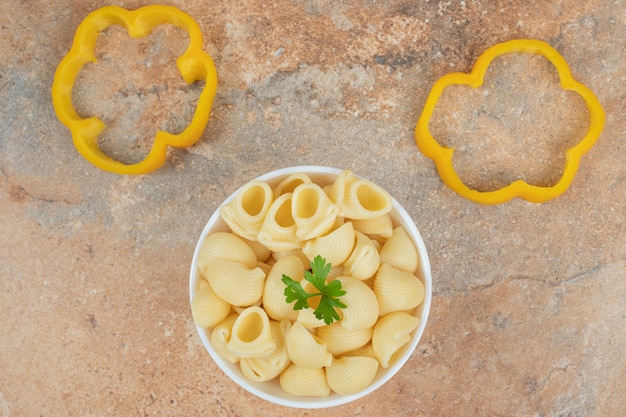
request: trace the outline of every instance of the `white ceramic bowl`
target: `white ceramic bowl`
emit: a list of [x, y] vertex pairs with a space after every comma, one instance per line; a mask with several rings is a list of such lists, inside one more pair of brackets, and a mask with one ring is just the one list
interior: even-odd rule
[[[210, 329], [197, 328], [200, 337], [209, 354], [220, 368], [236, 383], [249, 392], [265, 400], [288, 407], [313, 409], [342, 405], [366, 396], [380, 387], [395, 375], [407, 361], [417, 346], [424, 331], [430, 309], [432, 293], [432, 279], [429, 260], [424, 242], [413, 220], [394, 198], [393, 208], [390, 214], [395, 226], [403, 226], [413, 240], [417, 248], [420, 259], [419, 269], [416, 274], [423, 282], [425, 287], [425, 297], [420, 306], [416, 309], [415, 315], [421, 319], [418, 328], [413, 332], [411, 341], [403, 349], [393, 364], [387, 369], [380, 368], [372, 383], [366, 389], [351, 395], [341, 395], [333, 393], [328, 397], [320, 398], [298, 397], [288, 394], [282, 390], [277, 379], [261, 383], [253, 382], [244, 377], [239, 368], [238, 364], [233, 364], [221, 358], [212, 347], [210, 343]], [[266, 181], [274, 188], [281, 180], [295, 173], [305, 173], [316, 183], [322, 185], [332, 183], [343, 170], [322, 166], [294, 166], [267, 173], [255, 179]], [[198, 240], [193, 257], [190, 273], [190, 300], [197, 283], [201, 279], [197, 264], [197, 259], [201, 245], [207, 236], [218, 231], [229, 231], [228, 227], [220, 217], [218, 208], [209, 219]], [[238, 189], [226, 199], [222, 204], [226, 204], [235, 198]]]

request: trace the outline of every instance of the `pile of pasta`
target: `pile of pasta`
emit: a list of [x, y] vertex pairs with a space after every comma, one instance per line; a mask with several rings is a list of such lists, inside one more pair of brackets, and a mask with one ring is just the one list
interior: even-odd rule
[[[239, 365], [243, 375], [252, 381], [263, 382], [277, 378], [283, 390], [292, 395], [325, 397], [333, 392], [343, 395], [359, 392], [372, 383], [380, 367], [388, 368], [410, 339], [420, 321], [413, 313], [424, 299], [424, 285], [416, 275], [419, 264], [417, 249], [405, 229], [394, 225], [389, 214], [393, 204], [391, 196], [375, 183], [358, 177], [346, 169], [330, 185], [315, 184], [307, 174], [292, 174], [273, 189], [264, 181], [254, 180], [243, 186], [233, 200], [221, 207], [220, 215], [231, 230], [207, 235], [196, 260], [201, 277], [192, 295], [192, 315], [197, 326], [211, 329], [210, 342], [215, 351], [226, 360]], [[346, 293], [340, 300], [348, 307], [339, 311], [341, 319], [329, 325], [316, 318], [311, 308], [296, 311], [285, 299], [283, 274], [301, 282], [311, 262], [318, 254], [333, 266], [327, 280], [339, 280]]]

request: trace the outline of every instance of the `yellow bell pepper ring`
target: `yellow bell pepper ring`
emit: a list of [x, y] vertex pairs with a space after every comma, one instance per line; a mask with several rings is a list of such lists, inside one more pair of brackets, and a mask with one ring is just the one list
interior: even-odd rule
[[[217, 73], [211, 57], [202, 49], [203, 45], [202, 33], [197, 23], [186, 13], [174, 7], [159, 5], [150, 5], [131, 11], [115, 6], [107, 6], [91, 12], [78, 26], [71, 49], [58, 65], [55, 73], [51, 92], [53, 105], [58, 118], [71, 132], [74, 145], [80, 154], [97, 167], [110, 172], [122, 174], [146, 174], [164, 165], [168, 146], [182, 148], [191, 146], [199, 140], [204, 131], [208, 121], [217, 86]], [[96, 62], [94, 50], [99, 34], [108, 27], [115, 24], [125, 27], [131, 37], [137, 38], [149, 35], [154, 28], [162, 24], [171, 24], [188, 32], [189, 44], [183, 54], [177, 58], [176, 63], [182, 77], [188, 83], [204, 80], [204, 86], [199, 98], [190, 124], [179, 135], [159, 130], [156, 134], [152, 147], [145, 159], [135, 164], [127, 164], [113, 159], [105, 154], [98, 145], [98, 137], [105, 128], [105, 124], [97, 117], [82, 118], [76, 111], [72, 102], [72, 90], [78, 74], [86, 63]]]
[[[601, 105], [591, 90], [574, 79], [564, 58], [552, 47], [543, 41], [528, 39], [519, 39], [498, 44], [488, 49], [479, 57], [470, 73], [451, 73], [444, 76], [435, 83], [425, 103], [424, 108], [415, 128], [415, 140], [421, 152], [435, 162], [437, 170], [443, 182], [458, 194], [472, 201], [483, 204], [498, 204], [506, 202], [516, 197], [535, 203], [545, 202], [558, 196], [565, 192], [572, 182], [578, 168], [580, 158], [594, 145], [603, 130], [605, 115]], [[565, 153], [566, 160], [562, 176], [554, 186], [537, 186], [529, 184], [522, 180], [518, 180], [498, 190], [481, 192], [468, 187], [455, 172], [452, 161], [454, 149], [441, 146], [431, 135], [428, 125], [441, 94], [449, 85], [468, 85], [476, 89], [483, 84], [485, 74], [491, 62], [498, 56], [513, 53], [540, 54], [553, 64], [559, 75], [561, 88], [578, 93], [586, 103], [589, 115], [589, 127], [583, 139]]]

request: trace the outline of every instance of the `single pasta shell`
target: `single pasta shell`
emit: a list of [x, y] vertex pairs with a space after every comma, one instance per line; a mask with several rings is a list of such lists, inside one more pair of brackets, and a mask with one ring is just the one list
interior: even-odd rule
[[289, 176], [283, 180], [278, 184], [274, 190], [274, 198], [276, 199], [280, 196], [287, 193], [292, 193], [296, 187], [302, 184], [309, 183], [313, 183], [309, 176], [303, 173], [296, 173]]
[[211, 332], [210, 342], [214, 350], [223, 358], [234, 364], [239, 362], [240, 358], [227, 349], [226, 347], [231, 337], [233, 326], [239, 314], [232, 314], [214, 327]]
[[309, 240], [328, 233], [332, 228], [335, 222], [338, 211], [337, 207], [324, 192], [319, 185], [311, 183], [312, 184], [301, 184], [295, 189], [292, 195], [292, 215], [297, 227], [296, 235], [301, 240]]
[[326, 345], [329, 352], [335, 356], [343, 354], [347, 352], [353, 351], [364, 346], [371, 340], [373, 329], [373, 327], [350, 331], [343, 327], [340, 322], [336, 322], [326, 326], [319, 327], [317, 330], [317, 335]]
[[392, 236], [387, 239], [380, 251], [380, 259], [381, 263], [388, 263], [398, 269], [412, 273], [413, 273], [417, 270], [419, 263], [419, 256], [416, 248], [412, 240], [409, 236], [405, 229], [401, 227], [398, 227], [393, 230]]
[[379, 236], [383, 238], [388, 238], [392, 236], [393, 232], [393, 225], [391, 217], [387, 212], [381, 216], [369, 219], [357, 220], [351, 220], [355, 229], [369, 236]]
[[304, 277], [304, 266], [300, 258], [295, 255], [288, 255], [278, 260], [273, 266], [266, 278], [263, 293], [263, 306], [270, 317], [275, 320], [285, 320], [296, 321], [299, 312], [293, 309], [295, 302], [287, 303], [284, 296], [285, 285], [282, 281], [283, 274], [288, 276], [294, 280], [300, 282]]
[[310, 332], [299, 322], [295, 322], [291, 327], [287, 335], [286, 341], [287, 351], [292, 362], [300, 366], [308, 368], [319, 368], [330, 365], [333, 359], [331, 354], [328, 350], [325, 343]]
[[231, 337], [226, 346], [227, 349], [235, 355], [241, 358], [262, 357], [269, 354], [276, 348], [276, 344], [272, 338], [270, 323], [269, 318], [263, 309], [259, 307], [252, 306], [241, 312], [233, 325]]
[[318, 254], [332, 265], [340, 265], [349, 257], [355, 245], [355, 232], [352, 223], [348, 222], [326, 235], [307, 241], [302, 248], [303, 252], [311, 262]]
[[387, 263], [383, 263], [374, 277], [373, 289], [378, 301], [379, 313], [381, 316], [395, 311], [410, 310], [415, 308], [423, 301], [425, 293], [424, 285], [418, 277], [409, 272], [400, 270]]
[[359, 220], [376, 218], [390, 212], [393, 206], [393, 200], [390, 195], [381, 187], [371, 181], [363, 179], [357, 179], [353, 181], [347, 182], [344, 195], [343, 203], [340, 207], [339, 215], [351, 219], [355, 219]]
[[374, 241], [362, 233], [355, 230], [356, 242], [355, 247], [348, 258], [344, 263], [344, 274], [362, 280], [366, 280], [374, 276], [380, 265], [380, 256]]
[[347, 293], [339, 299], [347, 306], [342, 310], [341, 326], [350, 331], [367, 329], [372, 327], [378, 319], [379, 315], [379, 310], [377, 298], [373, 290], [362, 281], [352, 277], [342, 276], [335, 279], [341, 282], [342, 289]]
[[272, 339], [276, 345], [276, 349], [267, 355], [257, 358], [242, 358], [240, 362], [240, 368], [243, 374], [249, 379], [256, 382], [264, 382], [273, 379], [286, 369], [290, 362], [284, 341], [287, 333], [291, 325], [288, 319], [280, 322], [274, 321], [270, 321]]
[[345, 198], [345, 194], [347, 185], [356, 180], [357, 178], [352, 171], [348, 170], [343, 170], [338, 176], [333, 183], [328, 191], [329, 197], [334, 204], [341, 210]]
[[206, 237], [200, 249], [197, 260], [197, 264], [200, 271], [203, 272], [209, 262], [214, 260], [221, 259], [233, 261], [241, 263], [249, 268], [253, 268], [257, 262], [257, 257], [254, 251], [247, 242], [235, 234], [228, 232], [216, 232]]
[[372, 337], [372, 347], [377, 358], [380, 364], [383, 368], [388, 368], [393, 362], [402, 349], [411, 339], [410, 333], [417, 328], [420, 320], [416, 317], [404, 312], [394, 312], [381, 317], [375, 325]]
[[261, 299], [265, 280], [265, 273], [261, 268], [257, 267], [251, 269], [240, 263], [226, 260], [213, 260], [205, 269], [205, 276], [214, 292], [223, 300], [234, 306], [250, 306]]
[[205, 285], [200, 285], [198, 289], [194, 292], [191, 304], [192, 316], [196, 325], [202, 328], [213, 327], [227, 317], [231, 310], [231, 305], [226, 302], [217, 296], [206, 281], [203, 281]]
[[326, 368], [326, 374], [328, 385], [332, 390], [341, 395], [348, 395], [356, 393], [364, 389], [371, 384], [375, 376], [379, 366], [378, 360], [372, 358], [361, 356], [356, 356], [352, 357], [345, 357], [333, 360], [332, 366]]
[[284, 391], [294, 396], [317, 397], [327, 397], [330, 393], [330, 388], [328, 385], [324, 368], [305, 368], [292, 363], [280, 376], [279, 381], [280, 385]]
[[282, 252], [300, 248], [305, 244], [296, 236], [296, 224], [292, 216], [291, 205], [292, 194], [288, 193], [280, 196], [273, 202], [268, 211], [257, 237], [260, 242], [272, 251], [277, 252]]
[[232, 201], [222, 206], [220, 210], [221, 217], [235, 234], [250, 240], [257, 240], [257, 236], [260, 230], [265, 217], [273, 200], [273, 191], [265, 181], [253, 180], [243, 186]]

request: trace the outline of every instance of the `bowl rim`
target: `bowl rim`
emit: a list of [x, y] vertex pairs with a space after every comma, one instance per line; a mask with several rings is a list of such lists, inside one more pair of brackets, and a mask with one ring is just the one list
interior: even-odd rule
[[[205, 348], [218, 367], [234, 382], [248, 392], [269, 402], [287, 407], [313, 409], [333, 407], [346, 404], [366, 396], [378, 389], [395, 376], [413, 354], [423, 335], [430, 311], [432, 299], [432, 272], [426, 246], [413, 219], [392, 195], [393, 208], [394, 216], [400, 218], [402, 225], [407, 231], [417, 247], [420, 261], [418, 270], [418, 274], [423, 282], [425, 289], [424, 299], [414, 314], [420, 318], [417, 329], [412, 332], [411, 341], [403, 347], [403, 351], [390, 367], [384, 369], [380, 368], [375, 379], [368, 387], [354, 394], [342, 395], [334, 393], [327, 397], [296, 397], [285, 393], [285, 398], [271, 394], [258, 387], [268, 382], [258, 383], [247, 380], [244, 376], [237, 374], [226, 360], [220, 357], [212, 347], [207, 334], [207, 330], [199, 327], [194, 324]], [[220, 208], [234, 199], [239, 191], [250, 181], [255, 180], [273, 182], [277, 182], [292, 174], [299, 173], [310, 175], [338, 176], [344, 169], [323, 166], [309, 165], [300, 165], [282, 168], [271, 171], [245, 182], [226, 198], [214, 211], [205, 225], [197, 241], [193, 254], [189, 278], [189, 295], [191, 303], [198, 275], [197, 258], [203, 242], [210, 232], [222, 221], [220, 215]], [[358, 178], [363, 177], [355, 173]]]

